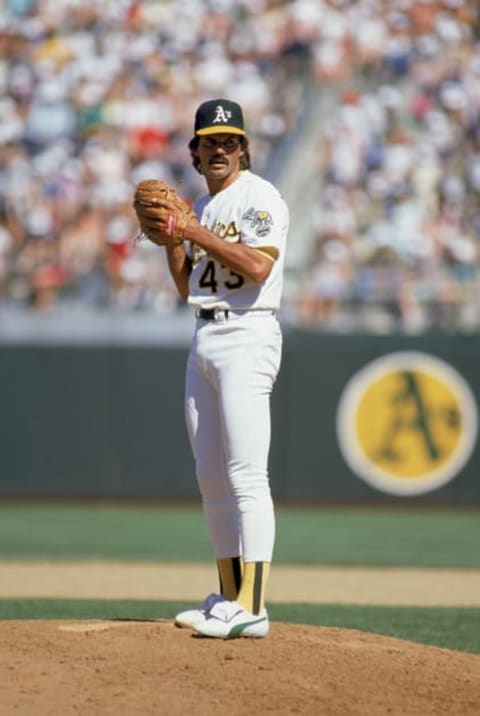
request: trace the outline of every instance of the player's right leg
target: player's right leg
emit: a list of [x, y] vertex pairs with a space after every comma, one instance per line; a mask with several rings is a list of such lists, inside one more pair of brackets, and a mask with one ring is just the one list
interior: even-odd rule
[[209, 383], [192, 350], [187, 367], [185, 410], [187, 427], [196, 467], [196, 476], [202, 496], [202, 502], [216, 559], [220, 588], [219, 592], [208, 595], [199, 606], [176, 615], [176, 623], [180, 626], [194, 627], [203, 620], [206, 613], [214, 604], [223, 599], [232, 600], [236, 598], [240, 587], [242, 575], [242, 566], [237, 503], [230, 491], [228, 483], [225, 478], [225, 466], [222, 442], [219, 438], [220, 424], [216, 392]]
[[237, 503], [231, 491], [229, 482], [226, 477], [226, 467], [221, 432], [222, 428], [216, 389], [207, 378], [202, 362], [192, 353], [188, 359], [187, 369], [185, 403], [186, 424], [195, 462], [195, 469], [214, 552], [217, 559], [241, 555], [240, 533]]

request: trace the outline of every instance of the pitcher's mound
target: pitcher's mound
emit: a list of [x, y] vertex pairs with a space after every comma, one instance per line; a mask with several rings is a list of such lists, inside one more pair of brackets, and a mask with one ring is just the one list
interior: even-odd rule
[[67, 716], [71, 714], [90, 716], [158, 715], [235, 716], [274, 714], [300, 714], [304, 716], [442, 716], [477, 716], [480, 712], [480, 656], [431, 647], [352, 630], [274, 623], [268, 638], [225, 641], [199, 638], [167, 621], [53, 621], [25, 620], [1, 622], [0, 711], [2, 715]]

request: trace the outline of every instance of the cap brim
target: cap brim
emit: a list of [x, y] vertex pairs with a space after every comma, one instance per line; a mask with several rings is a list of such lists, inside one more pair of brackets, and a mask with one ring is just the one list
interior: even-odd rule
[[215, 134], [224, 134], [224, 133], [241, 135], [243, 136], [246, 134], [244, 130], [237, 127], [225, 125], [219, 126], [213, 126], [200, 129], [194, 133], [199, 136], [203, 136]]

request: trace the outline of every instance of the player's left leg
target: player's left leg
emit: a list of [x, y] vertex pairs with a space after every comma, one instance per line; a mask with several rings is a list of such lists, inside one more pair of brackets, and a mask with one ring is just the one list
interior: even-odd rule
[[259, 614], [263, 612], [266, 587], [275, 539], [275, 519], [268, 474], [268, 459], [271, 432], [270, 417], [270, 396], [279, 368], [281, 353], [281, 336], [278, 324], [273, 317], [249, 317], [242, 318], [242, 336], [238, 335], [240, 326], [236, 326], [236, 345], [232, 348], [228, 363], [220, 367], [219, 396], [226, 469], [231, 490], [237, 501], [244, 565], [241, 586], [236, 601], [250, 613]]

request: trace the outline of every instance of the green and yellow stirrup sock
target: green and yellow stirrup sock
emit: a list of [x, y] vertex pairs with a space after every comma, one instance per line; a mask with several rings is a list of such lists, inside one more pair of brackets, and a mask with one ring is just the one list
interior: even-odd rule
[[237, 557], [217, 559], [217, 566], [220, 588], [220, 592], [227, 600], [231, 601], [236, 600], [242, 581], [242, 569], [243, 571], [242, 557]]
[[236, 600], [244, 609], [254, 614], [259, 614], [264, 610], [265, 590], [269, 575], [270, 569], [270, 562], [245, 562], [244, 565], [241, 587]]

